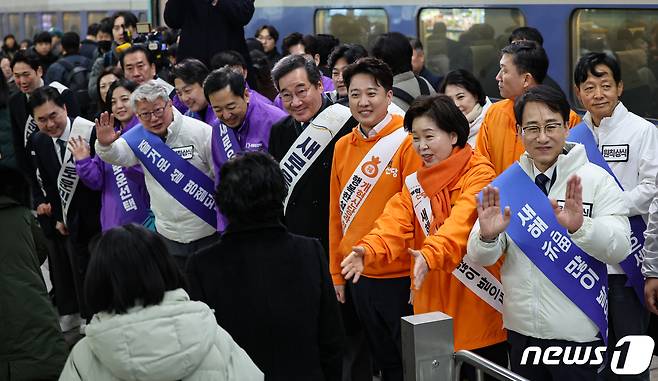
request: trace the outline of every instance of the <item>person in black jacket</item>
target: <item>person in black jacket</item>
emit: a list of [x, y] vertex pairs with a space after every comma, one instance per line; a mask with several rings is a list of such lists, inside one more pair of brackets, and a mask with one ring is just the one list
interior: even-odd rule
[[[100, 232], [100, 193], [90, 189], [81, 181], [77, 181], [77, 185], [66, 187], [67, 182], [74, 183], [77, 176], [73, 165], [73, 177], [60, 174], [62, 167], [73, 161], [73, 156], [67, 153], [67, 143], [76, 138], [73, 131], [74, 121], [69, 119], [63, 97], [55, 88], [44, 86], [31, 93], [29, 105], [39, 130], [30, 137], [33, 154], [34, 167], [38, 169], [42, 181], [44, 193], [34, 192], [37, 211], [46, 209], [45, 213], [50, 214], [55, 222], [55, 229], [60, 237], [66, 237], [68, 256], [73, 275], [73, 281], [81, 315], [84, 319], [89, 317], [83, 303], [82, 286], [89, 258], [88, 245], [93, 236]], [[88, 138], [92, 156], [94, 155], [95, 129], [92, 128]], [[51, 263], [56, 270], [65, 267], [65, 263]], [[92, 122], [81, 120], [89, 125], [93, 125]]]
[[203, 62], [206, 66], [210, 67], [210, 59], [217, 53], [227, 50], [236, 50], [251, 64], [244, 36], [244, 26], [248, 24], [252, 17], [255, 9], [253, 0], [211, 0], [205, 1], [167, 0], [164, 11], [164, 18], [167, 25], [174, 29], [182, 29], [176, 57], [179, 62], [187, 58], [196, 58]]
[[[286, 87], [295, 88], [301, 86], [308, 88], [307, 95], [302, 100], [297, 97], [290, 102], [283, 102], [283, 106], [290, 115], [272, 126], [269, 144], [269, 152], [278, 161], [282, 160], [297, 138], [313, 119], [333, 103], [324, 95], [320, 78], [321, 74], [315, 65], [302, 56], [291, 55], [282, 58], [272, 71], [273, 80], [280, 93], [291, 92]], [[350, 118], [334, 137], [302, 177], [292, 191], [285, 214], [286, 224], [291, 232], [319, 239], [323, 246], [328, 251], [329, 189], [329, 182], [335, 142], [354, 128], [358, 124], [354, 118]]]
[[203, 301], [214, 310], [217, 321], [247, 353], [269, 380], [341, 380], [344, 332], [323, 249], [318, 240], [291, 234], [280, 222], [286, 190], [283, 174], [278, 165], [267, 153], [254, 152], [245, 154], [229, 161], [221, 169], [221, 181], [217, 188], [215, 196], [219, 209], [230, 222], [220, 241], [192, 256], [187, 263], [188, 280], [192, 299]]
[[[273, 82], [281, 94], [283, 106], [290, 115], [272, 126], [268, 150], [277, 161], [281, 162], [299, 137], [315, 118], [333, 104], [323, 93], [321, 74], [313, 61], [309, 61], [300, 55], [290, 55], [281, 59], [272, 71]], [[357, 124], [357, 120], [350, 116], [324, 149], [301, 177], [290, 193], [284, 217], [284, 222], [290, 232], [319, 239], [328, 258], [329, 188], [334, 147], [337, 140], [351, 131]], [[372, 379], [369, 353], [363, 334], [351, 301], [340, 306], [347, 337], [347, 344], [343, 359], [344, 371], [347, 380]], [[345, 298], [352, 298], [349, 294]]]

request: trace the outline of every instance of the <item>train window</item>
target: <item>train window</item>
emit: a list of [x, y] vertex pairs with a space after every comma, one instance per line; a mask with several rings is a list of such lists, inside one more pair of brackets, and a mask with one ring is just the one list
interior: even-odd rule
[[[658, 9], [578, 9], [573, 13], [571, 21], [572, 51], [573, 60], [571, 70], [572, 74], [579, 57], [589, 52], [604, 52], [615, 55], [620, 64], [624, 87], [621, 99], [629, 110], [641, 116], [648, 118], [658, 118], [658, 84], [656, 80], [658, 73]], [[574, 101], [576, 95], [572, 93]]]
[[89, 25], [95, 23], [99, 23], [103, 18], [107, 17], [107, 12], [88, 12], [87, 15], [87, 25]]
[[498, 71], [499, 50], [507, 45], [510, 32], [517, 27], [525, 25], [525, 18], [519, 9], [499, 8], [422, 8], [418, 15], [418, 36], [424, 47], [427, 67], [439, 76], [444, 76], [449, 71], [461, 68], [470, 71], [480, 80], [487, 95], [497, 98], [500, 96], [495, 77]]
[[53, 27], [57, 27], [57, 19], [55, 14], [53, 13], [42, 13], [41, 16], [41, 30], [46, 30], [46, 31]]
[[28, 38], [34, 39], [35, 35], [42, 30], [39, 21], [38, 23], [37, 15], [33, 13], [25, 13], [24, 16], [25, 33]]
[[18, 38], [20, 33], [20, 15], [18, 14], [9, 14], [8, 16], [9, 32], [13, 34]]
[[82, 35], [81, 30], [81, 20], [79, 12], [64, 12], [62, 16], [63, 16], [63, 31], [68, 32], [70, 31], [78, 33], [80, 35]]
[[357, 43], [362, 45], [368, 47], [374, 38], [380, 34], [388, 32], [389, 28], [387, 12], [383, 9], [367, 8], [342, 8], [340, 9], [318, 9], [315, 14], [315, 33], [320, 34], [320, 33], [331, 34], [337, 37], [342, 43]]

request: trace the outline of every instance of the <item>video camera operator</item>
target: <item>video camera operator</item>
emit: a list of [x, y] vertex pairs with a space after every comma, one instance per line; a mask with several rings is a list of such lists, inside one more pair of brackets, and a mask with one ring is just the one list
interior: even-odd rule
[[105, 53], [94, 62], [89, 78], [88, 90], [92, 102], [97, 102], [95, 87], [97, 83], [98, 79], [104, 68], [111, 66], [116, 66], [119, 60], [119, 56], [122, 51], [129, 47], [137, 28], [138, 18], [130, 12], [124, 11], [119, 11], [112, 15], [112, 34], [113, 40], [110, 50]]

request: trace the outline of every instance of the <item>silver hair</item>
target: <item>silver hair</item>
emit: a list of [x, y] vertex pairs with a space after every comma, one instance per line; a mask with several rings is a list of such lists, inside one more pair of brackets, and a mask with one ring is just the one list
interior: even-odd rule
[[151, 80], [141, 85], [131, 94], [130, 99], [130, 103], [133, 110], [137, 110], [137, 102], [143, 101], [146, 102], [154, 102], [158, 99], [164, 100], [165, 102], [169, 100], [169, 97], [165, 87], [159, 84], [156, 80]]

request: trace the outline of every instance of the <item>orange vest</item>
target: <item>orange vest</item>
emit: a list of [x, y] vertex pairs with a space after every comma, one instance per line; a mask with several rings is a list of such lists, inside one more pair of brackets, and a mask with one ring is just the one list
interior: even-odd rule
[[[483, 120], [476, 142], [476, 150], [488, 159], [493, 164], [496, 175], [500, 174], [516, 161], [518, 160], [525, 150], [520, 136], [517, 132], [517, 124], [514, 112], [514, 101], [510, 99], [504, 99], [490, 106]], [[570, 110], [568, 126], [572, 128], [582, 120], [576, 113]]]
[[[351, 252], [353, 245], [371, 230], [375, 221], [383, 211], [387, 201], [402, 189], [406, 176], [416, 171], [420, 166], [421, 160], [413, 150], [411, 136], [407, 136], [396, 152], [385, 170], [365, 200], [345, 234], [343, 235], [339, 202], [341, 192], [364, 157], [377, 142], [383, 137], [402, 127], [403, 118], [394, 114], [391, 121], [375, 136], [370, 138], [364, 138], [358, 126], [349, 134], [338, 140], [335, 146], [332, 167], [330, 190], [329, 246], [330, 262], [330, 270], [334, 285], [341, 285], [346, 282], [341, 274], [340, 262]], [[391, 262], [384, 260], [367, 263], [367, 270], [361, 275], [373, 278], [393, 278], [409, 276], [410, 259], [408, 255]]]

